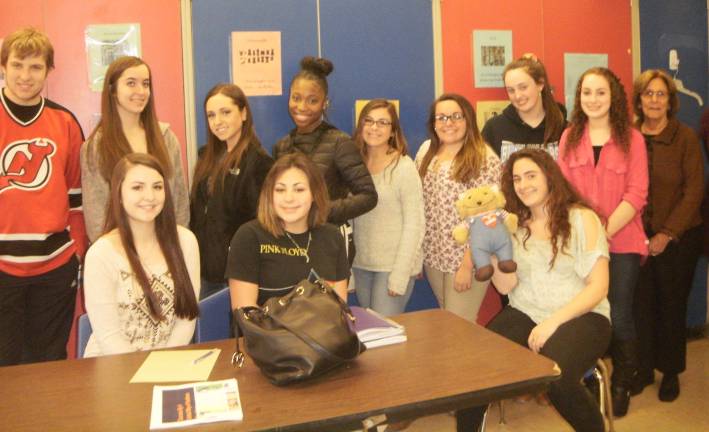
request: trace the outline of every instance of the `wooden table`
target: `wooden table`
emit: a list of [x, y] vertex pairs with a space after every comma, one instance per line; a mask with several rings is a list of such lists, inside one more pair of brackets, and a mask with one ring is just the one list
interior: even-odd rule
[[[406, 326], [408, 339], [406, 343], [368, 350], [349, 366], [312, 382], [285, 387], [275, 387], [267, 381], [248, 357], [243, 369], [235, 369], [229, 363], [235, 341], [229, 340], [194, 345], [187, 348], [222, 348], [221, 353], [210, 376], [214, 380], [237, 377], [244, 413], [243, 422], [227, 422], [198, 426], [199, 430], [298, 430], [349, 430], [361, 428], [362, 419], [385, 413], [393, 421], [454, 410], [544, 389], [559, 375], [553, 362], [482, 328], [443, 310], [427, 310], [398, 316], [396, 320]], [[129, 380], [148, 355], [144, 352], [89, 359], [60, 361], [0, 368], [0, 429], [9, 431], [110, 430], [123, 431], [148, 430], [153, 384], [128, 384]]]

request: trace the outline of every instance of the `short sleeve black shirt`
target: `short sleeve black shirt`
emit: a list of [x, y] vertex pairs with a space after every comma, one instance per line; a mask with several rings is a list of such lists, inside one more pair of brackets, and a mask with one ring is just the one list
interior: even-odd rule
[[[230, 246], [224, 278], [254, 283], [259, 286], [258, 304], [262, 305], [268, 298], [286, 295], [298, 282], [307, 277], [312, 269], [322, 278], [328, 281], [339, 281], [349, 278], [349, 265], [346, 252], [344, 238], [338, 229], [333, 225], [325, 224], [302, 234], [289, 234], [293, 241], [286, 236], [276, 237], [264, 230], [257, 220], [252, 220], [239, 228], [232, 239]], [[307, 248], [309, 232], [313, 236]], [[306, 247], [310, 262], [306, 261]]]

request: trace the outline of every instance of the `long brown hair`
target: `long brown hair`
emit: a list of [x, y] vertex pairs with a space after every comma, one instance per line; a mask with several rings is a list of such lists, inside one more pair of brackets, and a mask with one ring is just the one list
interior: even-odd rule
[[485, 163], [486, 145], [477, 126], [475, 111], [469, 101], [461, 95], [453, 93], [447, 93], [440, 96], [431, 104], [427, 124], [430, 140], [430, 146], [421, 163], [419, 170], [420, 177], [424, 178], [430, 163], [441, 147], [441, 143], [435, 129], [435, 119], [436, 107], [438, 103], [449, 100], [456, 102], [461, 108], [466, 126], [466, 133], [462, 148], [454, 158], [452, 177], [455, 181], [465, 183], [478, 176]]
[[145, 65], [148, 69], [150, 80], [150, 95], [147, 103], [140, 116], [140, 122], [145, 130], [147, 145], [147, 153], [153, 155], [165, 168], [166, 179], [172, 177], [173, 169], [155, 112], [155, 105], [153, 85], [153, 76], [149, 66], [141, 58], [130, 56], [124, 56], [113, 61], [108, 68], [105, 75], [101, 100], [101, 119], [87, 141], [92, 142], [97, 133], [99, 138], [96, 144], [96, 148], [88, 148], [89, 153], [98, 152], [98, 168], [103, 178], [108, 182], [111, 178], [116, 163], [123, 157], [133, 151], [124, 133], [118, 110], [116, 95], [117, 82], [124, 72], [130, 68]]
[[262, 146], [255, 132], [251, 110], [246, 95], [237, 85], [224, 83], [216, 84], [207, 94], [203, 104], [206, 123], [209, 124], [206, 108], [208, 100], [215, 95], [221, 94], [231, 99], [234, 104], [242, 113], [246, 114], [246, 118], [243, 122], [239, 139], [234, 149], [224, 156], [227, 151], [227, 142], [221, 141], [207, 126], [207, 140], [204, 150], [195, 167], [192, 189], [191, 193], [194, 197], [202, 181], [206, 179], [208, 187], [208, 194], [212, 195], [217, 187], [222, 189], [227, 171], [239, 166], [242, 158], [250, 146]]
[[156, 319], [160, 320], [164, 319], [159, 302], [151, 288], [150, 282], [136, 250], [133, 233], [130, 227], [128, 217], [122, 204], [122, 185], [128, 171], [135, 166], [141, 165], [155, 170], [161, 175], [164, 181], [165, 202], [162, 210], [155, 219], [155, 229], [161, 252], [164, 257], [173, 282], [175, 295], [174, 304], [175, 315], [181, 318], [190, 319], [196, 318], [199, 314], [197, 302], [178, 236], [173, 201], [169, 186], [169, 182], [165, 180], [165, 170], [158, 160], [151, 155], [140, 153], [129, 153], [117, 162], [110, 181], [111, 193], [104, 232], [117, 229], [120, 236], [121, 242], [131, 268], [143, 291], [151, 316]]
[[631, 128], [627, 103], [627, 98], [625, 90], [619, 79], [610, 69], [602, 67], [594, 67], [585, 71], [578, 81], [576, 89], [574, 106], [569, 127], [567, 151], [561, 157], [565, 158], [569, 151], [574, 151], [578, 146], [588, 121], [588, 117], [584, 112], [580, 103], [583, 82], [586, 76], [591, 75], [597, 75], [603, 77], [609, 84], [611, 96], [611, 103], [609, 115], [609, 120], [613, 139], [622, 151], [627, 155], [630, 147], [630, 130]]
[[391, 136], [389, 136], [387, 153], [395, 152], [397, 156], [392, 163], [398, 163], [399, 157], [407, 154], [407, 142], [403, 134], [395, 106], [387, 100], [383, 99], [374, 99], [367, 103], [362, 109], [360, 113], [357, 126], [355, 130], [353, 140], [360, 152], [364, 161], [368, 161], [368, 149], [363, 137], [363, 131], [366, 118], [370, 112], [376, 109], [382, 108], [386, 109], [391, 119]]
[[534, 80], [537, 85], [543, 85], [541, 94], [542, 100], [542, 104], [545, 114], [545, 122], [544, 129], [543, 146], [546, 146], [548, 143], [558, 141], [565, 127], [565, 119], [557, 103], [554, 99], [551, 89], [551, 85], [548, 79], [545, 68], [542, 62], [537, 59], [527, 57], [521, 57], [505, 66], [503, 73], [503, 81], [508, 72], [515, 69], [521, 69]]
[[548, 227], [551, 234], [551, 242], [553, 255], [550, 264], [551, 269], [559, 252], [565, 253], [571, 234], [571, 226], [569, 220], [570, 209], [574, 207], [591, 208], [576, 190], [566, 179], [554, 159], [545, 150], [528, 148], [513, 153], [504, 166], [501, 178], [501, 188], [506, 200], [506, 210], [517, 215], [519, 219], [519, 226], [525, 230], [523, 241], [524, 247], [531, 234], [528, 224], [531, 218], [531, 210], [520, 199], [514, 190], [513, 171], [515, 162], [521, 159], [528, 159], [535, 163], [546, 177], [548, 190], [548, 198], [545, 205], [546, 212], [549, 216]]
[[275, 211], [273, 198], [276, 182], [285, 171], [291, 168], [299, 169], [306, 175], [313, 200], [308, 217], [308, 228], [310, 229], [326, 223], [329, 212], [329, 197], [323, 176], [315, 164], [303, 152], [293, 152], [280, 157], [271, 168], [265, 179], [260, 193], [257, 218], [263, 228], [276, 237], [284, 235], [283, 223]]

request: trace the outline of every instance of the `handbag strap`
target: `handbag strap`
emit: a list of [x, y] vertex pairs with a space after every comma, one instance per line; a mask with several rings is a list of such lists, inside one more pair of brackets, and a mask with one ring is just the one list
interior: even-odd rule
[[[301, 332], [284, 322], [274, 315], [269, 315], [272, 320], [296, 336], [321, 355], [332, 361], [341, 362], [350, 361], [356, 358], [360, 353], [359, 349], [350, 357], [345, 358], [331, 352], [324, 347], [307, 334]], [[239, 368], [243, 366], [245, 356], [240, 347], [239, 339], [242, 333], [236, 316], [239, 312], [239, 308], [233, 312], [233, 327], [235, 335], [236, 345], [236, 350], [232, 356], [231, 363]], [[325, 283], [315, 274], [317, 279], [312, 283], [319, 285], [325, 289], [325, 294], [333, 296], [350, 319], [354, 320], [354, 316], [348, 304], [343, 300]], [[314, 274], [313, 270], [311, 276]], [[242, 311], [241, 313], [247, 313]]]
[[346, 358], [347, 357], [342, 357], [328, 350], [307, 334], [294, 328], [276, 316], [271, 315], [270, 318], [277, 323], [300, 339], [317, 352], [324, 357], [325, 357], [332, 361], [338, 362], [351, 361], [359, 355], [359, 349], [353, 356]]
[[233, 324], [233, 329], [235, 336], [236, 345], [236, 349], [232, 356], [231, 361], [232, 365], [240, 368], [243, 367], [245, 356], [243, 352], [241, 351], [239, 341], [242, 332], [237, 317], [238, 312], [239, 314], [239, 309], [235, 309], [232, 314]]

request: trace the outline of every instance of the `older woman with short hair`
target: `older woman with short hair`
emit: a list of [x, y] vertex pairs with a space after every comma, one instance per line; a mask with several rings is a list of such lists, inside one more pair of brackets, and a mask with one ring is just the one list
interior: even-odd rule
[[684, 371], [686, 364], [686, 331], [685, 327], [688, 297], [697, 260], [701, 251], [702, 233], [700, 207], [703, 196], [703, 160], [696, 133], [676, 118], [679, 106], [676, 86], [670, 76], [662, 70], [655, 69], [643, 72], [634, 83], [633, 107], [637, 118], [636, 126], [645, 136], [649, 165], [649, 186], [648, 203], [643, 216], [643, 223], [649, 242], [649, 257], [642, 267], [636, 292], [635, 315], [639, 346], [639, 369], [630, 394], [638, 394], [648, 385], [654, 382], [654, 369], [661, 371], [663, 376], [658, 395], [660, 401], [671, 402], [679, 396], [678, 374]]

